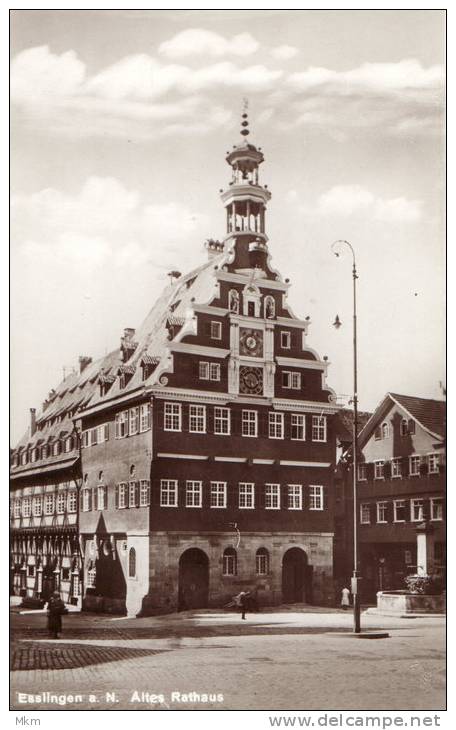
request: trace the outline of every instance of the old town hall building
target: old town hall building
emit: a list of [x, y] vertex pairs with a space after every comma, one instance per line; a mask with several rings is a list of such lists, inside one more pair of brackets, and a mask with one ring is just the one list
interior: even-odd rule
[[46, 584], [36, 576], [38, 568], [48, 576], [47, 587], [60, 587], [87, 610], [140, 613], [222, 605], [242, 589], [257, 589], [260, 604], [307, 602], [327, 605], [333, 600], [333, 480], [336, 452], [336, 405], [333, 391], [326, 385], [327, 362], [307, 345], [309, 321], [297, 318], [287, 304], [288, 281], [272, 268], [266, 232], [266, 208], [271, 192], [259, 181], [259, 168], [264, 159], [261, 149], [248, 142], [247, 114], [243, 116], [241, 141], [226, 155], [232, 178], [221, 196], [226, 212], [226, 233], [222, 241], [208, 240], [206, 261], [191, 273], [174, 276], [138, 330], [125, 329], [118, 349], [94, 363], [83, 360], [80, 373], [68, 377], [51, 394], [30, 431], [13, 452], [11, 508], [13, 533], [12, 592], [32, 596], [42, 596]]

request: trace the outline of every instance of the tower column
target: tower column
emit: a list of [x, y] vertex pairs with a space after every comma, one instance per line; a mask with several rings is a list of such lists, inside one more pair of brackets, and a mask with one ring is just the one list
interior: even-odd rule
[[247, 216], [247, 230], [250, 230], [250, 200], [247, 200], [246, 206]]

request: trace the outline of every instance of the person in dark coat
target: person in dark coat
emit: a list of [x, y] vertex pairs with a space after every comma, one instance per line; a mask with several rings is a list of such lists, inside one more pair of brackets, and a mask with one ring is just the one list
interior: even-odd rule
[[62, 630], [62, 615], [68, 612], [67, 611], [58, 591], [55, 591], [50, 598], [47, 606], [48, 620], [48, 629], [51, 637], [55, 639], [59, 639], [59, 634]]

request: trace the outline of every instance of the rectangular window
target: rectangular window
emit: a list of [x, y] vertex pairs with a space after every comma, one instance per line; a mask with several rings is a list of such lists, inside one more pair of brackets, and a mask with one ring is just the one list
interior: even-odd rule
[[415, 434], [415, 422], [413, 419], [409, 419], [408, 424], [408, 434], [413, 435]]
[[280, 484], [265, 484], [265, 509], [274, 510], [280, 509]]
[[106, 509], [106, 487], [103, 485], [99, 485], [97, 488], [97, 508], [98, 510], [102, 510]]
[[178, 484], [177, 480], [161, 480], [160, 505], [166, 507], [178, 507]]
[[118, 509], [122, 509], [126, 508], [127, 504], [127, 484], [125, 483], [119, 483], [118, 486]]
[[402, 500], [394, 500], [393, 504], [394, 512], [394, 522], [406, 522], [406, 501], [401, 499]]
[[254, 483], [239, 483], [239, 508], [244, 509], [254, 509]]
[[199, 379], [206, 380], [210, 379], [209, 378], [209, 364], [208, 362], [200, 361], [199, 364]]
[[181, 404], [177, 403], [172, 403], [169, 402], [165, 403], [164, 422], [164, 431], [181, 431]]
[[439, 498], [431, 498], [430, 503], [430, 519], [433, 521], [443, 521], [443, 500]]
[[123, 411], [116, 414], [115, 419], [115, 439], [125, 438], [128, 434], [128, 411]]
[[76, 513], [77, 509], [77, 494], [76, 490], [73, 489], [68, 492], [68, 496], [67, 509], [68, 513]]
[[387, 521], [387, 509], [388, 503], [383, 501], [381, 502], [377, 502], [377, 523], [386, 523]]
[[190, 405], [189, 414], [189, 432], [194, 433], [206, 433], [206, 407], [198, 405]]
[[90, 432], [87, 430], [86, 430], [82, 432], [82, 445], [81, 443], [82, 448], [86, 448], [90, 446], [90, 443], [89, 438]]
[[134, 435], [138, 433], [139, 425], [139, 407], [129, 408], [129, 435]]
[[41, 496], [35, 496], [33, 499], [33, 514], [36, 518], [42, 515], [42, 511], [43, 507], [42, 498]]
[[89, 440], [91, 445], [95, 445], [98, 443], [97, 438], [97, 428], [92, 428], [91, 430], [90, 428], [90, 433]]
[[136, 498], [137, 482], [135, 481], [130, 481], [129, 483], [128, 498], [128, 506], [131, 507], [135, 507], [137, 506], [136, 502]]
[[384, 477], [384, 460], [378, 460], [374, 462], [374, 478], [377, 479], [383, 479]]
[[109, 424], [107, 423], [101, 425], [97, 427], [97, 443], [102, 443], [109, 440]]
[[210, 489], [210, 504], [211, 508], [226, 508], [227, 502], [227, 486], [226, 482], [211, 482]]
[[221, 372], [219, 363], [210, 363], [209, 374], [211, 382], [212, 381], [220, 381], [220, 374]]
[[150, 403], [145, 403], [140, 406], [140, 432], [148, 431], [150, 427]]
[[14, 501], [14, 518], [17, 519], [21, 517], [21, 501], [18, 499]]
[[291, 440], [305, 440], [305, 415], [301, 414], [291, 414]]
[[289, 371], [282, 371], [282, 386], [285, 388], [301, 390], [301, 373]]
[[88, 588], [92, 588], [95, 586], [96, 582], [96, 568], [91, 568], [87, 573], [87, 586]]
[[50, 515], [54, 514], [55, 508], [55, 498], [54, 494], [46, 494], [45, 497], [45, 501], [44, 505], [45, 513], [46, 515]]
[[91, 508], [91, 490], [86, 488], [82, 491], [83, 499], [82, 510], [85, 512], [90, 510]]
[[424, 520], [424, 503], [423, 499], [412, 499], [410, 503], [411, 509], [411, 521], [415, 522]]
[[391, 474], [392, 478], [400, 478], [402, 475], [402, 466], [401, 459], [400, 457], [396, 457], [391, 459]]
[[327, 421], [326, 416], [312, 416], [312, 441], [317, 442], [326, 442], [327, 436]]
[[[64, 449], [65, 453], [69, 453], [72, 450], [73, 446], [73, 439], [74, 438], [70, 437], [66, 439], [64, 443]], [[36, 450], [32, 453], [36, 454]]]
[[361, 504], [360, 507], [360, 523], [363, 524], [370, 524], [370, 505], [368, 504]]
[[363, 463], [362, 464], [358, 464], [358, 481], [363, 481], [367, 480], [367, 464]]
[[66, 501], [66, 493], [64, 492], [58, 492], [57, 497], [57, 504], [56, 508], [57, 514], [63, 514], [65, 513]]
[[280, 333], [281, 341], [281, 347], [284, 349], [290, 349], [291, 345], [291, 333], [288, 331], [283, 331]]
[[323, 486], [309, 486], [309, 510], [323, 510]]
[[428, 473], [431, 474], [439, 473], [439, 454], [433, 453], [428, 455]]
[[420, 456], [410, 456], [409, 459], [409, 472], [410, 476], [418, 476], [420, 473], [420, 463], [421, 461]]
[[215, 339], [220, 340], [222, 335], [222, 326], [221, 322], [215, 321], [211, 321], [210, 326], [210, 333], [211, 339]]
[[290, 484], [288, 487], [288, 510], [302, 510], [302, 485]]
[[220, 435], [229, 435], [231, 430], [230, 425], [230, 408], [216, 407], [214, 409], [214, 433]]
[[140, 480], [140, 505], [141, 507], [145, 506], [149, 506], [150, 502], [150, 485], [149, 480]]
[[258, 412], [251, 410], [242, 410], [242, 436], [256, 437], [258, 432]]
[[186, 507], [194, 507], [198, 508], [202, 507], [202, 481], [186, 481]]
[[269, 412], [269, 438], [278, 439], [284, 439], [284, 413]]

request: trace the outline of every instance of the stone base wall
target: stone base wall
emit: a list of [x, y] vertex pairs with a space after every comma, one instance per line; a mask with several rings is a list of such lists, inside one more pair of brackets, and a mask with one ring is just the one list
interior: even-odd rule
[[399, 593], [377, 592], [377, 610], [392, 613], [404, 614], [405, 613], [444, 613], [446, 609], [445, 595], [427, 595]]
[[[236, 594], [243, 590], [257, 589], [260, 605], [276, 605], [283, 602], [282, 589], [282, 559], [288, 549], [297, 547], [305, 551], [310, 569], [309, 574], [310, 586], [307, 587], [303, 602], [318, 605], [334, 605], [333, 568], [333, 533], [242, 533], [238, 545], [236, 534], [225, 532], [211, 533], [171, 532], [151, 532], [150, 539], [149, 578], [150, 582], [149, 593], [143, 604], [143, 612], [162, 611], [174, 611], [178, 609], [179, 591], [179, 559], [185, 551], [192, 548], [198, 548], [206, 554], [209, 562], [209, 583], [208, 606], [213, 607], [222, 607]], [[234, 547], [237, 553], [237, 575], [223, 576], [222, 571], [224, 549]], [[269, 553], [269, 573], [262, 576], [256, 574], [255, 556], [258, 548], [266, 548]]]

